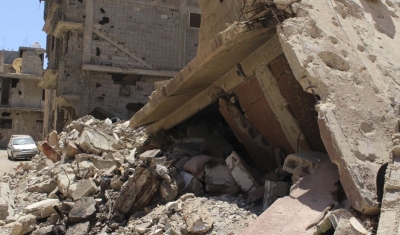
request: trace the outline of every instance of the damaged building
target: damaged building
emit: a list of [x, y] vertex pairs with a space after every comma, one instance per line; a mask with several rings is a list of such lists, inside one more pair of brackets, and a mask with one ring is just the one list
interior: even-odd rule
[[43, 69], [44, 49], [32, 47], [20, 47], [18, 51], [0, 51], [0, 74], [1, 88], [0, 92], [1, 96], [0, 111], [0, 147], [6, 147], [12, 134], [25, 134], [30, 135], [36, 140], [42, 140], [43, 126], [44, 100], [44, 90], [38, 86], [43, 74]]
[[109, 1], [81, 0], [46, 0], [45, 5], [44, 15], [45, 23], [43, 29], [47, 34], [47, 53], [49, 60], [48, 68], [40, 84], [45, 90], [50, 100], [46, 100], [45, 125], [46, 134], [52, 130], [62, 131], [65, 126], [78, 117], [89, 114], [99, 118], [116, 117], [127, 120], [147, 102], [147, 98], [155, 88], [153, 83], [171, 78], [191, 60], [196, 56], [201, 14], [196, 0], [146, 1], [139, 0], [135, 1], [127, 0]]
[[[41, 152], [30, 162], [24, 162], [4, 179], [9, 184], [0, 184], [0, 191], [4, 192], [0, 214], [5, 225], [0, 227], [0, 232], [18, 234], [138, 234], [143, 235], [210, 234], [367, 234], [392, 235], [400, 233], [400, 176], [399, 71], [398, 33], [400, 5], [395, 1], [343, 0], [201, 0], [197, 2], [153, 1], [128, 0], [107, 2], [103, 0], [61, 1], [48, 0], [46, 4], [44, 29], [48, 34], [49, 69], [40, 83], [54, 97], [46, 100], [52, 108], [48, 109], [49, 129], [58, 129], [49, 134], [49, 140], [39, 144]], [[163, 34], [155, 21], [147, 21], [138, 36], [134, 26], [150, 15], [158, 20], [174, 20], [178, 40], [160, 49], [160, 42], [142, 47], [135, 41], [143, 35], [151, 35], [152, 40]], [[192, 9], [201, 12], [201, 22], [196, 22], [198, 43], [190, 44], [188, 29], [192, 30]], [[161, 49], [160, 57], [167, 55], [171, 46], [175, 57], [168, 57], [168, 62], [178, 64], [165, 66], [147, 53]], [[148, 90], [148, 100], [137, 101], [138, 87], [145, 82], [154, 83], [154, 91]], [[121, 105], [120, 94], [128, 91], [123, 84], [135, 81]], [[119, 95], [112, 103], [108, 103], [110, 94]], [[195, 48], [193, 60], [185, 54]], [[126, 102], [132, 103], [135, 110], [127, 109]], [[100, 89], [113, 89], [114, 93], [106, 92]], [[91, 114], [72, 121], [84, 113]]]

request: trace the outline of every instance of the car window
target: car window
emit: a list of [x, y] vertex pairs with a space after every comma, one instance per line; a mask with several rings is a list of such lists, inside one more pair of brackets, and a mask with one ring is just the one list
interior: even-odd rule
[[13, 145], [20, 145], [31, 144], [35, 144], [34, 140], [31, 138], [16, 138], [18, 139], [13, 139]]

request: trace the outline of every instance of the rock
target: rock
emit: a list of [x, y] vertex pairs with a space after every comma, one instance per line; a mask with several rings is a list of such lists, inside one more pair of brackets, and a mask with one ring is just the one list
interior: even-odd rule
[[70, 196], [73, 192], [76, 187], [76, 185], [77, 183], [73, 181], [75, 177], [75, 174], [73, 173], [73, 169], [68, 166], [66, 166], [64, 165], [65, 170], [63, 170], [57, 171], [57, 180], [56, 180], [59, 191], [66, 197]]
[[113, 137], [108, 135], [104, 132], [98, 129], [94, 129], [86, 127], [85, 127], [78, 141], [78, 145], [82, 148], [85, 153], [89, 153], [100, 154], [104, 152], [108, 152], [116, 150], [111, 146], [118, 143]]
[[93, 163], [86, 161], [84, 161], [79, 163], [77, 162], [75, 162], [77, 163], [72, 165], [74, 174], [79, 178], [82, 179], [86, 179], [94, 176], [98, 171], [98, 170], [94, 165]]
[[141, 154], [140, 153], [139, 159], [145, 161], [150, 161], [154, 158], [162, 154], [161, 150], [157, 149], [153, 149], [155, 150], [149, 150]]
[[15, 222], [14, 223], [11, 229], [11, 233], [9, 234], [16, 235], [21, 235], [26, 234], [32, 231], [36, 228], [36, 217], [33, 215], [24, 215], [26, 216], [19, 217], [17, 221]]
[[47, 158], [51, 160], [53, 163], [57, 162], [61, 160], [61, 156], [46, 142], [41, 142], [43, 143], [39, 143], [39, 148]]
[[108, 169], [113, 166], [115, 166], [119, 167], [121, 165], [113, 160], [107, 159], [103, 159], [103, 158], [96, 155], [88, 154], [78, 154], [76, 155], [75, 156], [75, 160], [80, 163], [80, 162], [89, 161], [93, 163], [96, 168], [100, 170], [104, 169]]
[[159, 185], [159, 191], [162, 198], [164, 198], [164, 200], [168, 202], [173, 200], [178, 196], [179, 190], [179, 189], [176, 183], [175, 182], [167, 183], [166, 181], [162, 181]]
[[176, 201], [172, 201], [174, 202], [170, 202], [166, 204], [166, 209], [170, 212], [177, 211], [179, 206], [179, 203]]
[[125, 182], [121, 180], [119, 176], [117, 176], [117, 175], [113, 177], [110, 181], [110, 185], [112, 189], [116, 190], [120, 190], [122, 187], [124, 183]]
[[55, 213], [51, 215], [47, 220], [48, 223], [52, 225], [56, 225], [59, 219], [59, 215], [56, 213]]
[[89, 231], [90, 227], [90, 222], [86, 222], [84, 223], [80, 223], [72, 226], [68, 228], [66, 235], [87, 235]]
[[71, 222], [79, 222], [88, 221], [94, 218], [96, 214], [97, 211], [96, 206], [96, 200], [92, 197], [84, 197], [86, 198], [82, 198], [75, 202], [75, 203], [71, 211], [68, 216]]
[[214, 165], [215, 164], [205, 165], [205, 183], [206, 187], [205, 188], [208, 193], [212, 193], [233, 194], [237, 194], [240, 190], [240, 189], [232, 175], [228, 167], [224, 164], [220, 164]]
[[306, 176], [300, 179], [296, 184], [292, 186], [289, 196], [284, 197], [277, 200], [247, 228], [240, 233], [244, 235], [251, 234], [262, 234], [266, 231], [271, 234], [281, 235], [292, 234], [314, 234], [315, 229], [306, 229], [310, 224], [314, 223], [315, 218], [319, 217], [322, 211], [331, 205], [336, 203], [332, 196], [332, 192], [335, 192], [336, 188], [335, 184], [339, 179], [339, 175], [337, 166], [329, 161], [319, 162], [314, 169], [314, 174]]
[[14, 197], [11, 191], [10, 190], [9, 185], [6, 183], [0, 183], [0, 220], [7, 220], [5, 219], [9, 216], [14, 216]]
[[72, 194], [72, 198], [75, 200], [77, 200], [83, 197], [87, 197], [92, 196], [96, 193], [98, 192], [98, 188], [93, 180], [94, 179], [83, 179], [79, 181], [78, 182], [75, 190]]
[[63, 151], [63, 154], [64, 152], [66, 158], [71, 158], [71, 159], [75, 158], [75, 155], [79, 154], [80, 151], [79, 150], [75, 143], [73, 141], [69, 141], [66, 147]]
[[279, 198], [281, 198], [287, 196], [289, 192], [289, 186], [287, 182], [281, 182], [265, 181], [265, 186], [264, 184], [265, 191], [263, 201], [263, 211], [264, 211], [270, 206]]
[[202, 206], [200, 202], [191, 199], [187, 199], [183, 207], [182, 213], [182, 217], [184, 220], [187, 226], [187, 230], [191, 233], [205, 233], [211, 229], [214, 221], [211, 214]]
[[55, 181], [51, 179], [48, 179], [40, 183], [37, 183], [27, 188], [28, 192], [46, 193], [48, 194], [52, 192], [57, 186], [56, 182]]
[[309, 175], [314, 173], [314, 169], [316, 164], [319, 162], [324, 161], [329, 159], [328, 155], [323, 153], [307, 151], [304, 151], [304, 152], [292, 154], [288, 155], [285, 160], [283, 167], [283, 171], [284, 170], [292, 174], [293, 174], [292, 179], [293, 183], [297, 182], [297, 180], [304, 176]]
[[128, 180], [123, 186], [120, 192], [118, 197], [116, 198], [113, 210], [115, 214], [115, 212], [126, 214], [133, 209], [137, 209], [146, 207], [151, 203], [157, 192], [159, 182], [157, 178], [146, 168], [142, 167], [138, 167], [133, 175]]
[[55, 131], [52, 131], [52, 132], [48, 134], [48, 144], [53, 147], [58, 145], [58, 135], [57, 131], [53, 130]]
[[235, 152], [233, 151], [230, 156], [226, 159], [226, 163], [231, 172], [232, 175], [235, 180], [240, 188], [241, 188], [243, 192], [248, 193], [261, 186], [259, 184], [252, 175], [251, 171], [245, 162], [243, 162], [239, 155]]
[[59, 200], [57, 199], [48, 199], [41, 201], [30, 205], [30, 206], [24, 208], [24, 212], [27, 213], [34, 215], [39, 219], [44, 218], [46, 218], [50, 216], [54, 213], [56, 212], [53, 207], [54, 206], [58, 204]]
[[135, 156], [136, 154], [136, 148], [132, 149], [129, 156], [124, 159], [130, 164], [134, 164], [136, 160]]
[[51, 192], [50, 192], [47, 198], [48, 199], [59, 199], [59, 196], [58, 198], [57, 194], [59, 191], [58, 187], [57, 187]]
[[36, 234], [39, 235], [52, 235], [53, 233], [53, 229], [52, 231], [53, 226], [52, 225], [50, 226], [42, 227], [37, 230], [36, 229]]

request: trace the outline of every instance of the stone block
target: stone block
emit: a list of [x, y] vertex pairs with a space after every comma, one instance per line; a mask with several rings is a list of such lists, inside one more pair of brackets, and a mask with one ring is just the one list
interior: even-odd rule
[[54, 206], [58, 204], [59, 200], [57, 199], [47, 199], [30, 205], [24, 208], [24, 212], [30, 214], [35, 215], [37, 219], [39, 219], [46, 218], [50, 216], [54, 213], [56, 213], [56, 212], [53, 207]]
[[96, 193], [98, 192], [98, 188], [93, 180], [94, 179], [83, 179], [79, 181], [78, 182], [75, 190], [72, 194], [72, 198], [75, 200], [77, 200], [83, 197], [87, 197], [92, 196]]
[[88, 234], [90, 227], [90, 222], [84, 222], [86, 223], [81, 223], [73, 225], [74, 226], [69, 227], [66, 233], [66, 235], [84, 235]]
[[323, 153], [308, 151], [304, 151], [304, 152], [292, 154], [288, 155], [285, 160], [283, 167], [283, 171], [284, 170], [292, 174], [293, 174], [292, 179], [294, 183], [300, 178], [307, 175], [313, 174], [315, 166], [318, 162], [325, 161], [329, 159], [329, 157], [327, 154]]
[[263, 235], [267, 230], [269, 234], [279, 235], [294, 234], [310, 235], [315, 234], [316, 228], [307, 229], [308, 226], [313, 223], [316, 218], [320, 216], [322, 212], [329, 206], [337, 203], [332, 196], [332, 192], [335, 192], [336, 188], [335, 184], [339, 179], [339, 174], [337, 166], [328, 160], [326, 161], [317, 163], [314, 170], [314, 174], [303, 177], [297, 183], [292, 186], [289, 196], [277, 199], [270, 207], [245, 229], [240, 233], [246, 235], [250, 234], [255, 235]]
[[252, 175], [250, 169], [249, 171], [249, 167], [245, 164], [237, 153], [233, 151], [230, 156], [226, 159], [226, 163], [231, 172], [232, 175], [235, 180], [240, 188], [241, 188], [243, 192], [248, 193], [253, 191], [257, 189], [256, 188], [260, 187], [260, 185], [255, 179]]
[[75, 202], [75, 203], [71, 211], [68, 216], [71, 222], [79, 222], [88, 221], [94, 218], [96, 214], [97, 211], [96, 206], [96, 200], [92, 197], [84, 197]]
[[52, 235], [53, 233], [53, 229], [52, 231], [53, 225], [49, 225], [51, 226], [42, 227], [37, 230], [36, 229], [36, 234], [39, 235]]
[[161, 150], [157, 149], [153, 149], [155, 150], [149, 150], [139, 155], [139, 159], [145, 161], [150, 161], [154, 158], [162, 154]]
[[85, 153], [89, 153], [100, 154], [104, 152], [108, 152], [115, 151], [115, 150], [112, 146], [117, 144], [118, 143], [113, 136], [111, 136], [102, 131], [102, 130], [85, 127], [80, 137], [77, 142], [78, 142], [78, 145], [82, 148]]
[[71, 158], [71, 159], [75, 158], [75, 155], [79, 154], [80, 151], [79, 150], [75, 143], [73, 141], [69, 141], [66, 147], [63, 151], [63, 154], [64, 152], [66, 158]]
[[33, 215], [26, 215], [19, 217], [17, 221], [13, 223], [10, 234], [13, 235], [22, 235], [27, 234], [34, 230], [36, 227], [36, 217]]
[[94, 176], [99, 170], [95, 167], [93, 163], [88, 161], [83, 161], [83, 162], [72, 164], [74, 174], [79, 178], [82, 179], [86, 179]]

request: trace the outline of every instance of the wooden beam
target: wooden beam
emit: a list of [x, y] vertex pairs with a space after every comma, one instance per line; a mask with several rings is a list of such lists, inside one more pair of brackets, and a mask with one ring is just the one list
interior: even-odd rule
[[115, 67], [106, 66], [98, 65], [83, 64], [82, 66], [82, 70], [90, 71], [95, 72], [120, 73], [118, 74], [132, 74], [148, 76], [166, 77], [171, 78], [175, 76], [178, 72], [178, 71], [157, 70], [134, 69], [127, 69]]
[[139, 56], [134, 53], [129, 51], [129, 49], [119, 44], [103, 33], [95, 29], [93, 29], [93, 32], [100, 37], [109, 42], [120, 50], [127, 54], [129, 56], [136, 60], [138, 62], [142, 64], [146, 67], [149, 68], [154, 68]]
[[43, 78], [41, 77], [36, 75], [26, 74], [9, 73], [5, 72], [0, 72], [0, 77], [8, 78], [23, 79], [35, 80], [39, 81]]

